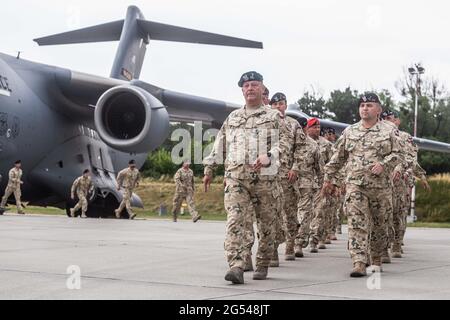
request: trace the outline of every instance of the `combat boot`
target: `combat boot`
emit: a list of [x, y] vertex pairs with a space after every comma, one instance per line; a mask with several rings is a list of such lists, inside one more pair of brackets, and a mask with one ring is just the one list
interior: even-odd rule
[[371, 265], [372, 273], [380, 272], [384, 271], [382, 269], [382, 257], [372, 257], [371, 260]]
[[285, 260], [288, 261], [295, 261], [294, 243], [292, 242], [288, 242], [290, 243], [286, 243], [285, 254]]
[[245, 263], [244, 272], [253, 271], [254, 271], [252, 262], [252, 258], [250, 254], [246, 259]]
[[118, 219], [122, 218], [121, 217], [120, 213], [117, 208], [116, 210], [114, 210], [116, 218]]
[[[324, 244], [331, 244], [331, 240], [329, 236], [328, 235], [324, 242]], [[319, 245], [320, 247], [320, 244]]]
[[324, 242], [322, 241], [320, 241], [319, 244], [318, 249], [327, 249], [327, 248]]
[[129, 220], [134, 220], [134, 218], [135, 218], [137, 214], [135, 213], [131, 213], [129, 216]]
[[201, 215], [197, 214], [197, 215], [193, 217], [193, 222], [196, 223], [197, 221], [201, 219]]
[[302, 249], [302, 243], [299, 243], [299, 244], [295, 246], [295, 257], [299, 257], [300, 258], [304, 256]]
[[313, 242], [310, 242], [310, 253], [318, 253], [317, 244]]
[[395, 258], [402, 258], [401, 251], [401, 246], [397, 245], [393, 245], [392, 248], [392, 257]]
[[244, 270], [238, 267], [233, 267], [228, 271], [226, 272], [225, 279], [226, 281], [230, 281], [234, 284], [244, 284]]
[[274, 250], [274, 252], [272, 258], [271, 258], [269, 266], [272, 267], [279, 267], [279, 261], [278, 250]]
[[173, 222], [177, 222], [177, 214], [175, 213], [173, 213]]
[[73, 219], [75, 217], [75, 213], [73, 208], [71, 208], [70, 211], [70, 215]]
[[25, 215], [25, 212], [23, 211], [18, 211], [18, 214], [23, 215]]
[[386, 254], [385, 252], [381, 258], [381, 262], [384, 263], [388, 264], [391, 263], [391, 259], [389, 253], [387, 252]]
[[335, 234], [331, 234], [333, 235], [330, 235], [329, 239], [330, 237], [330, 240], [334, 241], [338, 240]]
[[258, 266], [256, 269], [256, 270], [253, 275], [253, 280], [265, 280], [267, 277], [268, 271], [268, 267], [264, 267]]
[[366, 264], [362, 262], [356, 262], [353, 264], [353, 268], [351, 274], [350, 272], [350, 277], [362, 277], [367, 275], [366, 270]]
[[83, 211], [81, 217], [83, 218], [87, 218], [85, 211], [84, 213]]

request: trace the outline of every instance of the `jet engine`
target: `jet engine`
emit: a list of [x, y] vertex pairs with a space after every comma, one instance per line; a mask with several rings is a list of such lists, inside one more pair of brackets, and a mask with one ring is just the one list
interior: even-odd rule
[[95, 123], [96, 129], [101, 139], [108, 145], [113, 148], [124, 152], [133, 153], [146, 153], [156, 148], [162, 144], [169, 134], [169, 116], [165, 107], [158, 99], [146, 91], [138, 87], [130, 85], [120, 85], [112, 88], [106, 91], [98, 100], [95, 111]]

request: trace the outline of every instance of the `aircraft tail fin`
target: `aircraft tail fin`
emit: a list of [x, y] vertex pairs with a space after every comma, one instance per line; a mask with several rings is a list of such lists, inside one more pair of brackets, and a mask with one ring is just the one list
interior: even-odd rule
[[211, 33], [164, 24], [145, 20], [141, 11], [135, 6], [128, 7], [126, 19], [81, 29], [53, 35], [36, 39], [33, 40], [40, 45], [49, 45], [83, 43], [110, 41], [119, 41], [119, 44], [110, 77], [128, 81], [139, 78], [145, 56], [147, 44], [152, 40], [180, 42], [228, 46], [252, 48], [263, 48], [262, 43], [254, 41]]

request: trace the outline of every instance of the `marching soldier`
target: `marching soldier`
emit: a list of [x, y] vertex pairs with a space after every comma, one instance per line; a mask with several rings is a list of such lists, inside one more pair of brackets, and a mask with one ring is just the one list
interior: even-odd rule
[[[285, 138], [280, 141], [280, 162], [279, 177], [282, 193], [282, 216], [284, 228], [286, 236], [285, 260], [290, 261], [295, 260], [295, 254], [294, 249], [295, 241], [298, 231], [297, 206], [298, 202], [298, 198], [296, 185], [297, 181], [298, 173], [303, 164], [307, 146], [305, 134], [297, 121], [285, 114], [287, 107], [287, 103], [286, 96], [282, 93], [276, 93], [272, 98], [270, 102], [271, 107], [279, 111], [281, 118], [281, 130], [283, 130], [282, 136]], [[274, 260], [278, 262], [277, 246], [274, 252]]]
[[373, 93], [368, 93], [360, 97], [359, 106], [361, 121], [346, 128], [336, 143], [336, 149], [330, 161], [325, 167], [324, 185], [321, 194], [329, 196], [335, 193], [340, 168], [345, 167], [345, 181], [346, 193], [344, 206], [348, 220], [349, 239], [348, 248], [354, 265], [350, 277], [360, 277], [366, 275], [366, 265], [369, 256], [374, 271], [381, 271], [381, 256], [388, 240], [385, 231], [385, 218], [392, 209], [392, 198], [390, 193], [391, 175], [395, 167], [404, 160], [401, 154], [402, 147], [398, 131], [385, 123], [377, 120], [382, 111], [380, 101], [377, 95]]
[[90, 170], [86, 168], [83, 172], [82, 176], [77, 178], [74, 182], [71, 189], [71, 199], [75, 201], [75, 194], [77, 195], [78, 201], [74, 208], [70, 208], [70, 213], [71, 217], [75, 217], [76, 213], [80, 208], [82, 212], [81, 217], [87, 219], [86, 212], [88, 208], [88, 203], [87, 198], [88, 194], [94, 190], [94, 187], [91, 180], [90, 174]]
[[[304, 163], [299, 169], [299, 175], [297, 183], [299, 197], [297, 215], [299, 223], [298, 234], [297, 232], [295, 243], [295, 257], [304, 257], [302, 248], [307, 246], [311, 227], [311, 223], [314, 216], [314, 210], [320, 199], [320, 188], [322, 184], [324, 162], [323, 162], [318, 144], [306, 134], [306, 149], [304, 153]], [[306, 118], [300, 118], [298, 121], [300, 125], [306, 133], [307, 122]]]
[[17, 160], [14, 164], [14, 166], [9, 172], [9, 178], [7, 186], [3, 197], [0, 206], [0, 213], [3, 214], [3, 212], [7, 210], [5, 207], [9, 197], [13, 194], [15, 198], [17, 209], [19, 214], [25, 214], [22, 207], [21, 202], [21, 185], [23, 184], [22, 177], [21, 160]]
[[130, 201], [132, 196], [133, 190], [139, 185], [140, 175], [139, 171], [136, 167], [134, 160], [129, 160], [129, 167], [120, 171], [117, 177], [117, 183], [118, 185], [117, 190], [120, 191], [122, 187], [124, 188], [123, 197], [118, 209], [115, 210], [116, 218], [120, 218], [122, 212], [125, 207], [129, 215], [130, 220], [135, 218], [136, 214], [132, 210]]
[[195, 188], [193, 171], [189, 168], [190, 164], [190, 160], [185, 160], [182, 167], [176, 173], [174, 177], [176, 188], [175, 194], [173, 200], [173, 221], [177, 223], [177, 217], [183, 200], [186, 200], [190, 214], [194, 223], [201, 219], [201, 215], [199, 215], [195, 208], [194, 199], [194, 192]]
[[259, 73], [252, 71], [242, 75], [238, 83], [242, 90], [245, 101], [245, 106], [232, 112], [225, 121], [216, 138], [211, 154], [204, 159], [204, 183], [206, 192], [211, 182], [214, 168], [225, 161], [225, 185], [224, 203], [227, 215], [226, 237], [224, 246], [227, 260], [230, 268], [224, 279], [238, 285], [244, 283], [244, 270], [249, 251], [247, 246], [251, 216], [254, 211], [257, 224], [259, 239], [259, 244], [256, 259], [256, 269], [253, 275], [253, 280], [263, 280], [267, 278], [269, 264], [274, 250], [274, 240], [273, 227], [277, 214], [279, 193], [277, 179], [278, 169], [280, 113], [264, 105], [262, 97], [264, 91], [263, 78]]

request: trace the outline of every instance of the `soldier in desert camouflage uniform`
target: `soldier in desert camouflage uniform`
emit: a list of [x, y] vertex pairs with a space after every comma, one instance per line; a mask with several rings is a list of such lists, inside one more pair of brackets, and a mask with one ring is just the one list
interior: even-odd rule
[[14, 167], [10, 170], [8, 175], [9, 179], [5, 192], [0, 205], [0, 214], [7, 210], [5, 207], [9, 197], [13, 194], [15, 198], [17, 209], [19, 214], [24, 214], [24, 212], [21, 203], [21, 186], [23, 183], [22, 179], [21, 159], [14, 162]]
[[189, 168], [190, 164], [189, 160], [183, 161], [183, 165], [175, 174], [174, 178], [176, 189], [173, 200], [173, 208], [172, 212], [173, 216], [173, 221], [176, 222], [177, 220], [177, 215], [180, 209], [183, 200], [186, 200], [190, 214], [194, 223], [198, 221], [201, 217], [198, 213], [195, 208], [194, 199], [194, 190], [195, 188], [193, 171]]
[[205, 170], [204, 183], [206, 192], [212, 179], [213, 169], [225, 160], [225, 177], [226, 181], [224, 203], [227, 215], [226, 237], [224, 246], [227, 259], [230, 269], [225, 276], [225, 280], [238, 284], [244, 283], [243, 271], [248, 253], [247, 240], [250, 216], [254, 212], [258, 228], [259, 244], [256, 259], [256, 269], [253, 275], [254, 280], [263, 280], [267, 278], [268, 269], [274, 248], [273, 225], [276, 219], [279, 192], [276, 177], [278, 173], [279, 139], [280, 116], [279, 112], [263, 105], [262, 96], [264, 90], [263, 77], [258, 73], [253, 71], [243, 74], [238, 84], [241, 88], [246, 102], [245, 106], [232, 112], [224, 122], [216, 138], [211, 154], [204, 159]]
[[[303, 166], [305, 154], [307, 150], [306, 136], [296, 120], [286, 115], [287, 102], [286, 97], [283, 93], [276, 93], [272, 98], [270, 102], [271, 106], [279, 111], [281, 116], [281, 127], [283, 139], [280, 142], [280, 159], [279, 180], [282, 191], [282, 216], [284, 228], [286, 235], [285, 260], [290, 261], [295, 260], [294, 242], [298, 232], [299, 223], [297, 217], [298, 192], [296, 186], [299, 169]], [[278, 257], [277, 246], [274, 252], [274, 257], [272, 260], [278, 261]]]
[[130, 159], [129, 163], [129, 167], [120, 171], [117, 177], [117, 183], [118, 185], [117, 190], [120, 191], [122, 187], [124, 188], [123, 199], [120, 204], [118, 209], [115, 210], [116, 218], [120, 218], [122, 212], [125, 207], [129, 215], [129, 219], [134, 219], [137, 215], [132, 211], [131, 204], [131, 200], [132, 194], [135, 188], [139, 185], [140, 175], [139, 171], [136, 167], [135, 161]]
[[81, 217], [86, 218], [86, 214], [88, 207], [88, 203], [87, 198], [88, 194], [94, 190], [94, 187], [91, 180], [90, 175], [90, 171], [91, 170], [87, 169], [83, 171], [83, 175], [77, 178], [74, 182], [71, 188], [71, 199], [74, 200], [75, 198], [75, 194], [77, 195], [78, 201], [74, 208], [70, 208], [70, 213], [71, 217], [75, 217], [76, 213], [80, 208], [82, 212]]
[[[295, 242], [295, 257], [304, 257], [302, 247], [307, 246], [310, 232], [310, 227], [314, 214], [314, 210], [320, 199], [320, 187], [322, 184], [324, 163], [321, 157], [319, 146], [313, 139], [306, 135], [306, 149], [304, 155], [304, 160], [303, 164], [299, 169], [299, 177], [297, 182], [297, 186], [299, 195], [297, 215], [299, 223], [298, 231]], [[304, 117], [298, 120], [302, 128], [306, 131], [307, 121]]]
[[[319, 198], [314, 210], [314, 216], [311, 225], [310, 252], [314, 253], [318, 253], [317, 245], [319, 249], [326, 249], [325, 242], [328, 235], [327, 229], [331, 218], [334, 200], [329, 197], [323, 197]], [[321, 136], [320, 135], [320, 121], [316, 118], [312, 118], [308, 120], [307, 130], [310, 137], [318, 143], [322, 161], [326, 164], [331, 160], [333, 144]]]
[[329, 196], [335, 193], [339, 170], [345, 166], [345, 181], [346, 191], [344, 207], [348, 218], [349, 239], [348, 246], [353, 264], [353, 268], [350, 277], [360, 277], [366, 275], [366, 265], [369, 256], [373, 267], [372, 271], [381, 271], [381, 256], [388, 240], [385, 231], [385, 217], [392, 209], [392, 198], [390, 192], [391, 176], [395, 167], [404, 160], [401, 155], [402, 145], [398, 131], [383, 122], [379, 122], [378, 118], [382, 111], [380, 101], [377, 95], [372, 93], [368, 93], [360, 97], [359, 110], [361, 121], [346, 128], [336, 143], [336, 150], [330, 161], [325, 167], [325, 176], [322, 194]]

